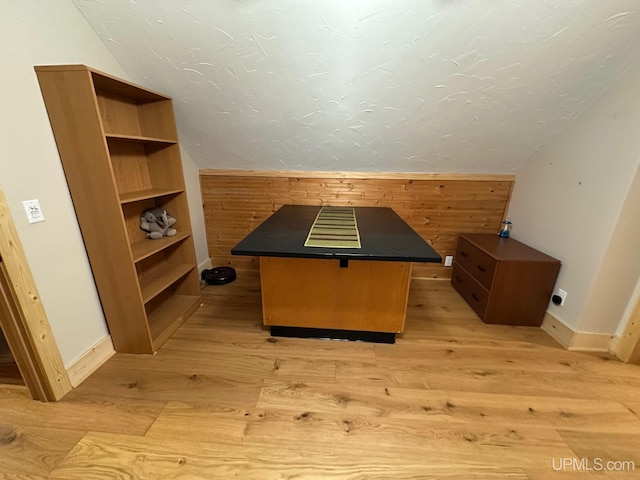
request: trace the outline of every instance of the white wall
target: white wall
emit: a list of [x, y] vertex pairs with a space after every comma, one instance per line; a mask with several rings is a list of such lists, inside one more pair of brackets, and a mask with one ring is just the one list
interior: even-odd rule
[[[199, 266], [203, 268], [211, 268], [210, 260], [206, 235], [204, 213], [199, 174], [199, 168], [191, 158], [187, 152], [181, 147], [181, 154], [189, 207], [196, 258]], [[181, 130], [181, 125], [177, 124], [178, 132]], [[145, 85], [145, 82], [137, 82], [141, 85]]]
[[[635, 305], [634, 289], [640, 278], [640, 255], [637, 250], [640, 245], [640, 168], [636, 172], [609, 242], [605, 250], [590, 292], [578, 327], [580, 331], [603, 333], [619, 333], [627, 318], [625, 314], [629, 302]], [[610, 328], [618, 323], [617, 331]], [[640, 158], [640, 148], [636, 155]], [[637, 127], [640, 135], [640, 123]]]
[[640, 160], [640, 62], [636, 62], [607, 90], [601, 95], [548, 147], [541, 151], [518, 170], [508, 216], [513, 222], [513, 236], [560, 259], [563, 265], [556, 285], [569, 293], [563, 307], [550, 304], [549, 312], [574, 331], [613, 334], [617, 331], [640, 274], [640, 258], [637, 254], [638, 238], [638, 197], [631, 188], [635, 177], [635, 190], [640, 182], [635, 176]]
[[[68, 365], [108, 334], [86, 254], [52, 133], [33, 67], [40, 64], [83, 63], [112, 74], [127, 78], [123, 70], [72, 3], [65, 0], [44, 3], [37, 0], [12, 0], [3, 2], [0, 18], [0, 60], [3, 65], [0, 80], [0, 186], [4, 192], [64, 363]], [[28, 224], [21, 202], [33, 198], [39, 198], [46, 220], [42, 223]], [[198, 180], [192, 167], [188, 180], [191, 198], [199, 198]], [[194, 235], [200, 247], [199, 261], [206, 259], [206, 250], [203, 258], [204, 229]], [[192, 211], [201, 211], [199, 199]], [[203, 222], [196, 217], [193, 222], [197, 226]]]

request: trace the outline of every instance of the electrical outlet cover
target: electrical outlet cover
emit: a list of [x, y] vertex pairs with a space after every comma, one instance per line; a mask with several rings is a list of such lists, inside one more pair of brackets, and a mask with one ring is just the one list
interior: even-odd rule
[[560, 305], [561, 306], [563, 306], [565, 302], [567, 294], [567, 292], [562, 289], [558, 289], [558, 291], [557, 295], [562, 299]]
[[38, 199], [34, 199], [30, 200], [26, 200], [22, 202], [28, 219], [29, 223], [35, 223], [44, 221], [45, 219], [40, 206]]

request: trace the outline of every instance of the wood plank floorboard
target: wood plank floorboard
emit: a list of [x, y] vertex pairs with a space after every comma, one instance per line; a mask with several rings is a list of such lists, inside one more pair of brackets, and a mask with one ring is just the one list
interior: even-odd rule
[[[209, 442], [187, 442], [168, 439], [158, 440], [152, 438], [98, 434], [89, 434], [80, 441], [76, 447], [48, 478], [52, 480], [66, 480], [72, 478], [97, 479], [200, 479], [235, 478], [253, 480], [288, 479], [336, 479], [345, 480], [368, 479], [446, 479], [497, 480], [508, 479], [527, 480], [526, 474], [521, 468], [501, 467], [483, 465], [479, 458], [470, 463], [460, 460], [453, 463], [439, 462], [429, 464], [423, 460], [417, 463], [406, 463], [406, 459], [393, 456], [373, 456], [368, 452], [366, 461], [341, 453], [325, 452], [312, 446], [305, 448], [300, 444], [296, 450], [233, 445]], [[87, 464], [91, 465], [92, 469], [86, 470]]]
[[89, 430], [117, 433], [126, 433], [144, 435], [154, 421], [164, 408], [164, 403], [150, 400], [134, 400], [130, 402], [113, 402], [98, 398], [77, 401], [66, 399], [57, 403], [45, 403], [32, 400], [26, 387], [0, 386], [0, 479], [19, 478], [38, 478], [34, 475], [48, 474], [57, 463], [62, 460]]
[[8, 423], [3, 420], [0, 424], [0, 478], [6, 477], [10, 474], [18, 473], [28, 478], [48, 475], [56, 465], [62, 461], [66, 456], [78, 443], [86, 432], [68, 429], [60, 429], [46, 428]]
[[[269, 479], [596, 480], [626, 480], [640, 476], [640, 367], [622, 364], [608, 355], [567, 352], [540, 328], [485, 325], [445, 280], [413, 280], [405, 331], [394, 345], [293, 338], [272, 338], [262, 323], [259, 277], [254, 273], [239, 271], [235, 283], [203, 288], [204, 304], [155, 355], [116, 354], [57, 404], [32, 401], [25, 386], [0, 384], [0, 480], [185, 479]], [[597, 459], [631, 462], [638, 471], [582, 469]], [[573, 463], [566, 468], [556, 468], [564, 458]]]
[[514, 426], [533, 426], [597, 432], [626, 432], [640, 434], [640, 422], [627, 408], [618, 402], [556, 397], [522, 396], [414, 389], [387, 387], [357, 387], [340, 384], [327, 385], [306, 383], [302, 384], [276, 384], [263, 387], [257, 407], [274, 409], [281, 408], [288, 409], [297, 404], [299, 411], [318, 411], [384, 418], [398, 418], [414, 421], [427, 419], [447, 423], [469, 423]]
[[[517, 430], [509, 426], [497, 426], [490, 423], [478, 424], [446, 423], [434, 417], [410, 418], [391, 418], [310, 410], [261, 408], [251, 411], [224, 411], [214, 407], [173, 405], [161, 415], [147, 436], [180, 438], [187, 440], [193, 438], [193, 429], [202, 426], [211, 431], [208, 436], [214, 436], [213, 431], [218, 423], [229, 433], [227, 441], [257, 448], [268, 443], [274, 448], [283, 451], [301, 451], [313, 448], [321, 455], [326, 454], [339, 455], [347, 450], [353, 460], [365, 463], [371, 459], [371, 446], [375, 444], [381, 455], [402, 459], [409, 463], [421, 457], [427, 464], [489, 463], [515, 467], [536, 466], [554, 454], [571, 455], [572, 451], [554, 429], [524, 427]], [[236, 438], [238, 432], [242, 432], [240, 438]]]
[[134, 399], [124, 402], [118, 400], [112, 401], [107, 398], [97, 396], [92, 399], [77, 397], [70, 395], [59, 402], [50, 403], [34, 402], [26, 389], [13, 395], [0, 396], [0, 422], [22, 426], [43, 427], [60, 430], [67, 430], [96, 431], [142, 435], [146, 432], [166, 405], [160, 401], [141, 399]]
[[[630, 435], [632, 434], [615, 433], [602, 434], [591, 432], [561, 431], [558, 432], [578, 458], [600, 459], [604, 462], [613, 461], [613, 462], [630, 461], [640, 466], [640, 434]], [[640, 470], [637, 475], [640, 477]], [[622, 464], [618, 467], [622, 468]]]
[[638, 417], [639, 419], [640, 417], [640, 402], [624, 402], [624, 406], [632, 413]]

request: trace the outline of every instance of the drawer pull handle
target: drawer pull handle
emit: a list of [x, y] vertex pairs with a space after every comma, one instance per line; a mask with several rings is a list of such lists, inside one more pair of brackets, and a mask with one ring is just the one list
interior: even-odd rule
[[486, 272], [485, 266], [484, 268], [482, 265], [478, 265], [477, 268], [482, 272]]
[[471, 293], [473, 294], [471, 295], [474, 300], [479, 301], [480, 301], [480, 299], [475, 293]]
[[467, 257], [468, 256], [467, 252], [463, 251], [460, 252], [463, 257]]
[[462, 283], [462, 278], [460, 276], [456, 276], [456, 281], [460, 283]]

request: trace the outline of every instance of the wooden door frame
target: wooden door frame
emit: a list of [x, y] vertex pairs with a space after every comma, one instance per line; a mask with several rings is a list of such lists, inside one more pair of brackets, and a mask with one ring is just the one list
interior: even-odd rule
[[0, 255], [3, 259], [0, 263], [0, 325], [22, 376], [34, 399], [45, 401], [57, 401], [73, 388], [64, 365], [22, 247], [2, 189], [0, 189]]
[[635, 306], [628, 320], [624, 331], [616, 345], [614, 351], [615, 355], [624, 362], [640, 364], [640, 296], [638, 296]]

